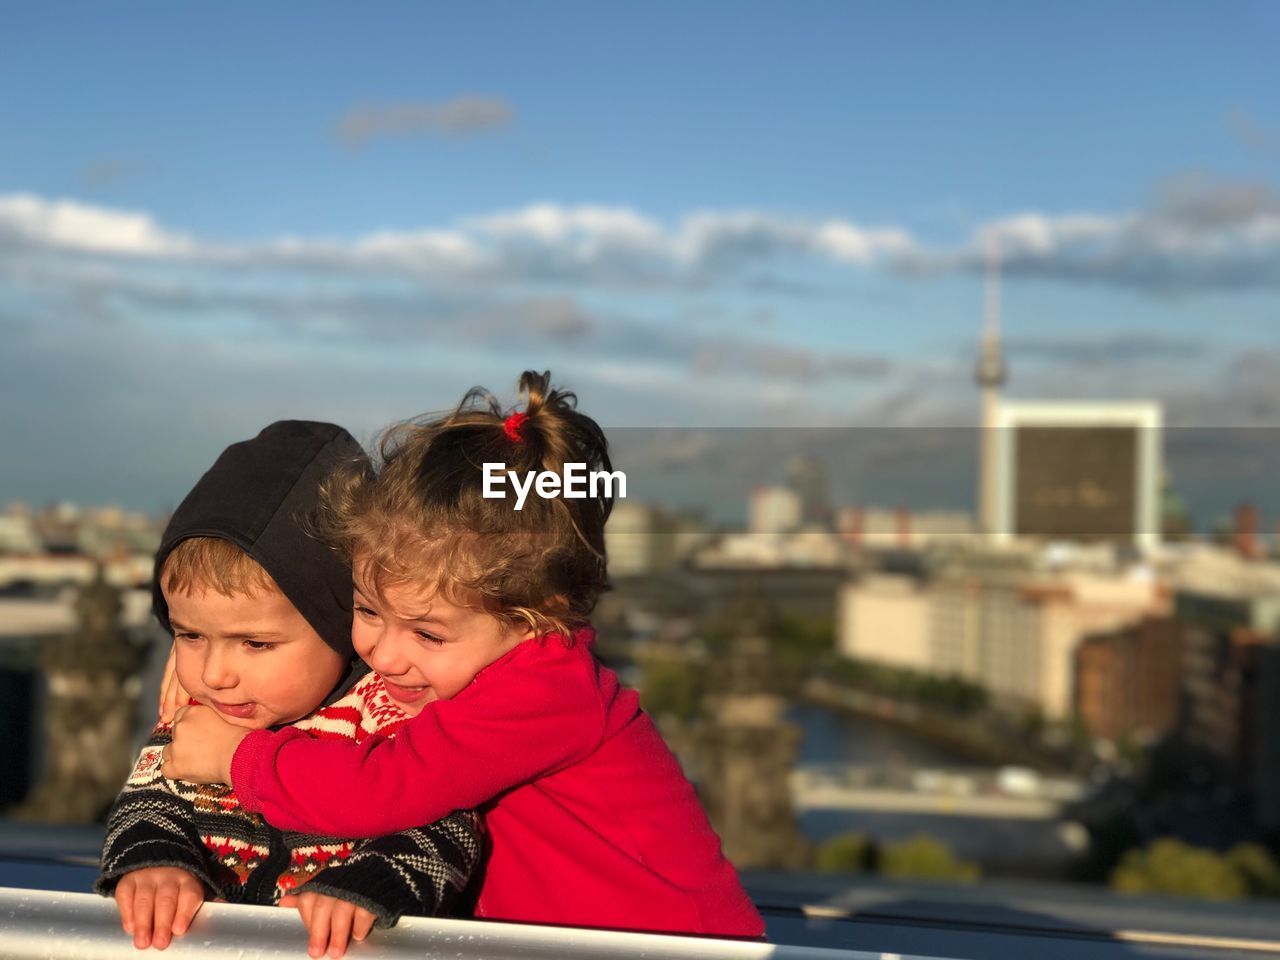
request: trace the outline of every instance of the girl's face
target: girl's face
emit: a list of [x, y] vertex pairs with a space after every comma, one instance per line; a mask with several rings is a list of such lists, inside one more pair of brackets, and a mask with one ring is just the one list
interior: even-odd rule
[[449, 603], [443, 597], [424, 594], [406, 585], [389, 587], [380, 600], [372, 590], [364, 588], [357, 573], [355, 585], [352, 639], [356, 652], [383, 680], [389, 697], [407, 714], [414, 717], [430, 701], [450, 699], [466, 687], [483, 668], [496, 661], [533, 634], [532, 630], [515, 628], [488, 614]]

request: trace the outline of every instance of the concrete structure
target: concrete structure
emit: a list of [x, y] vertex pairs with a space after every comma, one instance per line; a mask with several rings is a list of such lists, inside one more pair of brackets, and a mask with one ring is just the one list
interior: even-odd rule
[[879, 550], [903, 550], [924, 549], [935, 546], [964, 546], [973, 542], [977, 533], [972, 516], [958, 511], [930, 511], [914, 512], [903, 509], [891, 510], [878, 508], [846, 507], [837, 512], [837, 528], [846, 543], [856, 549]]
[[[49, 599], [20, 599], [0, 598], [0, 642], [12, 638], [39, 638], [66, 635], [76, 627], [76, 615], [74, 606], [75, 588], [68, 588], [62, 595]], [[133, 589], [122, 592], [121, 625], [131, 629], [145, 628], [152, 624], [151, 611], [152, 598], [150, 590]]]
[[0, 554], [33, 554], [40, 552], [41, 544], [34, 523], [29, 516], [6, 514], [0, 516]]
[[119, 587], [143, 587], [150, 583], [153, 570], [153, 557], [148, 554], [133, 554], [100, 561], [92, 557], [80, 554], [0, 556], [0, 592], [30, 590], [51, 595], [61, 588], [86, 584], [92, 580], [100, 562], [104, 567], [107, 582]]
[[1201, 551], [1183, 566], [1174, 607], [1183, 631], [1183, 695], [1185, 706], [1182, 729], [1186, 742], [1215, 767], [1213, 774], [1253, 796], [1256, 820], [1267, 829], [1280, 829], [1280, 568], [1273, 564], [1249, 564], [1230, 551]]
[[1162, 412], [1156, 403], [1035, 403], [1000, 403], [995, 416], [996, 542], [1005, 542], [1019, 536], [1046, 540], [1101, 540], [1129, 544], [1149, 552], [1158, 547], [1161, 539], [1162, 467], [1161, 444]]
[[995, 555], [961, 558], [924, 579], [873, 577], [844, 587], [839, 602], [838, 647], [845, 655], [943, 675], [954, 675], [984, 687], [999, 700], [1037, 708], [1048, 718], [1064, 719], [1072, 715], [1076, 649], [1086, 635], [1119, 628], [1168, 609], [1167, 593], [1153, 577], [1074, 570], [1052, 571], [1037, 569], [1025, 555]]
[[697, 551], [692, 558], [692, 565], [698, 569], [752, 570], [774, 568], [812, 568], [835, 569], [843, 568], [846, 563], [846, 550], [840, 538], [834, 533], [817, 530], [804, 530], [787, 533], [764, 533], [728, 534]]
[[776, 534], [790, 532], [800, 528], [802, 520], [802, 502], [800, 496], [794, 491], [786, 487], [771, 486], [759, 488], [752, 493], [749, 505], [749, 531], [754, 534]]
[[1139, 743], [1150, 744], [1175, 731], [1179, 720], [1183, 671], [1182, 632], [1177, 621], [1167, 617], [1150, 617], [1131, 627], [1087, 637], [1076, 652], [1075, 712], [1092, 737], [1115, 741], [1130, 738]]
[[797, 495], [800, 505], [799, 525], [830, 529], [832, 518], [827, 471], [825, 464], [815, 456], [793, 458], [787, 465], [787, 487]]
[[839, 652], [849, 658], [870, 659], [895, 666], [925, 672], [934, 672], [935, 666], [930, 620], [931, 600], [918, 580], [910, 576], [872, 575], [841, 591], [837, 606], [838, 615], [836, 639]]
[[605, 541], [610, 573], [616, 576], [630, 576], [650, 574], [670, 566], [671, 552], [670, 535], [662, 529], [661, 518], [657, 509], [649, 505], [622, 499], [615, 504], [605, 528]]
[[42, 725], [46, 743], [46, 759], [42, 776], [26, 799], [9, 814], [21, 819], [66, 823], [91, 823], [104, 817], [134, 761], [133, 733], [137, 725], [142, 672], [150, 649], [148, 639], [126, 629], [121, 622], [123, 605], [119, 590], [98, 576], [78, 590], [73, 602], [75, 626], [68, 634], [47, 639], [40, 644], [40, 665], [46, 678]]
[[696, 739], [700, 767], [699, 796], [722, 841], [725, 854], [740, 869], [799, 869], [809, 864], [810, 849], [795, 820], [788, 780], [803, 734], [800, 728], [782, 718], [788, 703], [778, 690], [777, 672], [768, 641], [758, 633], [753, 622], [741, 623], [728, 651], [709, 670], [708, 722], [698, 728]]
[[[86, 553], [96, 556], [105, 556], [110, 554], [153, 553], [158, 546], [165, 520], [125, 510], [117, 506], [83, 508], [73, 503], [61, 503], [44, 509], [31, 518], [44, 549], [59, 553]], [[11, 512], [20, 516], [28, 512], [20, 506]]]

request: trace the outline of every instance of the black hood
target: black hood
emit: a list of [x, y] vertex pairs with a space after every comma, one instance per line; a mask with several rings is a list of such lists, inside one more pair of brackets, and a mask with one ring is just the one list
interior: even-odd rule
[[153, 610], [161, 625], [170, 633], [169, 611], [160, 587], [160, 575], [166, 558], [181, 541], [193, 537], [218, 537], [234, 543], [262, 566], [278, 584], [283, 593], [329, 646], [351, 660], [352, 581], [350, 567], [329, 546], [306, 533], [302, 521], [317, 506], [320, 483], [338, 466], [366, 459], [363, 449], [347, 431], [333, 424], [307, 421], [278, 421], [263, 429], [257, 437], [229, 446], [197, 483], [175, 511], [165, 531], [155, 559], [153, 586]]

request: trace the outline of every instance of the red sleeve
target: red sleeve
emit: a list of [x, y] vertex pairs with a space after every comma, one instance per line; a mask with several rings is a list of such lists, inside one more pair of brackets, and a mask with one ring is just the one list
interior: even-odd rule
[[452, 700], [432, 702], [416, 717], [403, 724], [393, 739], [371, 737], [360, 743], [316, 740], [297, 730], [256, 731], [245, 737], [232, 760], [232, 782], [242, 806], [282, 829], [349, 837], [375, 837], [433, 822], [456, 810], [477, 807], [504, 791], [581, 760], [597, 748], [603, 738], [605, 709], [589, 658], [563, 656], [557, 650], [554, 663], [512, 662], [490, 675], [484, 674]]

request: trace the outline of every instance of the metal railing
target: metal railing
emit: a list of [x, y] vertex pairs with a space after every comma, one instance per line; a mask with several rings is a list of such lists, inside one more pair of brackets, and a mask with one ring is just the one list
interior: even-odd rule
[[[484, 958], [488, 960], [643, 960], [926, 960], [896, 954], [693, 937], [618, 932], [453, 919], [405, 918], [392, 930], [376, 930], [367, 941], [350, 945], [347, 955], [352, 958], [413, 958], [419, 960]], [[140, 960], [143, 956], [122, 931], [114, 902], [95, 895], [0, 887], [0, 958], [7, 960]], [[306, 955], [306, 935], [296, 911], [289, 909], [205, 903], [185, 936], [174, 940], [162, 957], [210, 960], [295, 960]]]

